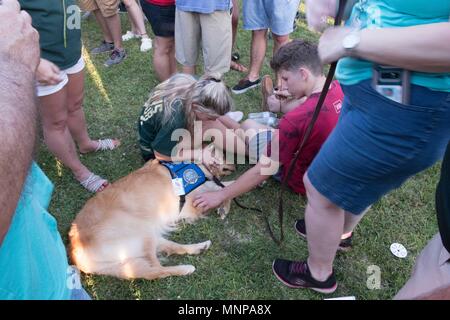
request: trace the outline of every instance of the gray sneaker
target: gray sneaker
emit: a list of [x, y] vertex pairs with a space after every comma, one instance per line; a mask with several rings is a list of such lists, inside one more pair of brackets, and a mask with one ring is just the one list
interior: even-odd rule
[[104, 64], [107, 67], [121, 63], [126, 57], [127, 57], [126, 52], [123, 48], [122, 50], [114, 49], [111, 54], [109, 58]]
[[91, 50], [91, 54], [99, 54], [107, 52], [110, 52], [114, 50], [114, 45], [113, 43], [109, 43], [103, 40], [99, 47], [97, 47]]

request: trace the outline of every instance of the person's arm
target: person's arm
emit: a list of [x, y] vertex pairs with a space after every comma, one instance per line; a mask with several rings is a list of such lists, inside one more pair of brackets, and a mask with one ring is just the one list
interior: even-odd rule
[[39, 59], [39, 48], [37, 32], [31, 26], [31, 20], [28, 14], [19, 11], [19, 3], [14, 0], [3, 0], [0, 5], [0, 133], [1, 140], [0, 149], [0, 246], [8, 230], [13, 216], [31, 163], [35, 140], [35, 133], [37, 113], [34, 90], [34, 75]]
[[262, 156], [257, 164], [243, 174], [233, 183], [219, 191], [203, 193], [195, 197], [193, 204], [196, 207], [202, 208], [203, 211], [207, 211], [218, 206], [226, 200], [230, 200], [251, 190], [271, 176], [276, 173], [279, 167], [279, 155], [278, 134], [276, 131], [273, 136], [270, 148], [271, 151], [270, 158], [267, 156], [268, 152], [268, 147], [266, 146]]
[[450, 300], [450, 285], [445, 285], [425, 294], [422, 295], [416, 298], [416, 300]]
[[364, 29], [360, 31], [360, 42], [354, 50], [346, 51], [343, 47], [342, 42], [345, 36], [354, 30], [346, 27], [331, 28], [325, 31], [320, 40], [319, 45], [319, 54], [323, 63], [330, 63], [336, 61], [342, 57], [351, 56], [375, 62], [381, 64], [390, 65], [413, 71], [424, 72], [435, 72], [439, 73], [450, 72], [450, 22], [423, 25], [398, 28], [368, 29]]

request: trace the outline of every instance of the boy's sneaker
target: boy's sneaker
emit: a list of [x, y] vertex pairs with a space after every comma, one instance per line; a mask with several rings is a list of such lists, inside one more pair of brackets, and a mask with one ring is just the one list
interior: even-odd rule
[[282, 283], [291, 288], [308, 288], [321, 293], [329, 294], [334, 292], [338, 286], [335, 278], [334, 272], [324, 281], [319, 281], [313, 278], [310, 272], [308, 265], [306, 261], [293, 261], [281, 259], [276, 259], [273, 261], [272, 270], [275, 275]]
[[[300, 219], [295, 222], [295, 223], [294, 227], [298, 234], [304, 238], [305, 240], [306, 238], [306, 228], [305, 221], [304, 219]], [[352, 242], [353, 232], [349, 237], [345, 239], [341, 239], [340, 244], [339, 242], [338, 250], [343, 251], [345, 252], [350, 250], [352, 247]]]
[[114, 50], [114, 43], [109, 43], [103, 40], [99, 47], [97, 47], [91, 50], [91, 54], [95, 54], [94, 55], [103, 53], [108, 52], [110, 52]]
[[152, 49], [152, 42], [151, 38], [142, 38], [141, 41], [140, 51], [143, 52], [144, 52], [148, 51]]
[[107, 67], [109, 67], [120, 63], [127, 57], [126, 52], [124, 49], [120, 50], [116, 49], [114, 49], [109, 58], [104, 64]]
[[241, 80], [240, 80], [238, 84], [233, 87], [231, 91], [235, 94], [240, 94], [244, 93], [250, 89], [256, 87], [260, 85], [261, 81], [261, 80], [259, 77], [258, 79], [254, 81], [250, 81], [249, 79], [245, 78]]
[[128, 30], [125, 34], [122, 35], [122, 41], [128, 41], [133, 39], [140, 38], [140, 35], [138, 35], [134, 33], [133, 32]]

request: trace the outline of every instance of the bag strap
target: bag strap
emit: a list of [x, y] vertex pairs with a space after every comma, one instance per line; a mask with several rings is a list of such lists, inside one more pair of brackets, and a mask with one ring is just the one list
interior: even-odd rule
[[[310, 137], [315, 124], [317, 120], [329, 90], [331, 84], [333, 80], [337, 65], [337, 61], [331, 64], [325, 83], [316, 106], [313, 115], [302, 139], [290, 163], [287, 173], [282, 180], [282, 182], [279, 200], [279, 208], [278, 212], [279, 216], [280, 232], [280, 236], [279, 240], [272, 236], [275, 242], [280, 246], [284, 238], [283, 221], [283, 196], [284, 192], [287, 188], [287, 182], [291, 177], [296, 163], [299, 157], [304, 146]], [[334, 26], [338, 26], [341, 24], [343, 15], [347, 4], [347, 0], [339, 0], [339, 7], [337, 15], [334, 22]], [[273, 231], [271, 230], [269, 225], [269, 231], [273, 236]]]

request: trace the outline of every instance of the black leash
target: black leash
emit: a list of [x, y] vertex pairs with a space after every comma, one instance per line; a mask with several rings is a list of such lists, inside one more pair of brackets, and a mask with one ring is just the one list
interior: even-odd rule
[[[267, 230], [274, 241], [276, 242], [277, 240], [270, 227], [270, 224], [267, 215], [264, 215], [263, 211], [261, 209], [253, 207], [248, 207], [244, 205], [243, 205], [235, 198], [234, 197], [233, 201], [237, 206], [241, 208], [241, 209], [254, 211], [260, 213], [264, 218], [266, 225]], [[227, 187], [217, 178], [214, 174], [212, 179], [215, 184], [223, 188]]]
[[[280, 246], [284, 238], [283, 221], [283, 196], [284, 192], [287, 188], [287, 182], [291, 177], [294, 167], [305, 144], [310, 137], [315, 124], [317, 120], [330, 87], [331, 83], [332, 83], [337, 65], [337, 61], [331, 64], [325, 83], [318, 101], [312, 118], [308, 126], [304, 136], [299, 146], [292, 159], [290, 164], [286, 175], [283, 179], [280, 193], [279, 204], [279, 210], [280, 238], [276, 240], [276, 237], [272, 236], [274, 234], [269, 224], [268, 227], [271, 235], [273, 240]], [[347, 2], [347, 0], [339, 0], [339, 7], [337, 15], [335, 19], [334, 26], [338, 26], [341, 24], [343, 16]]]

